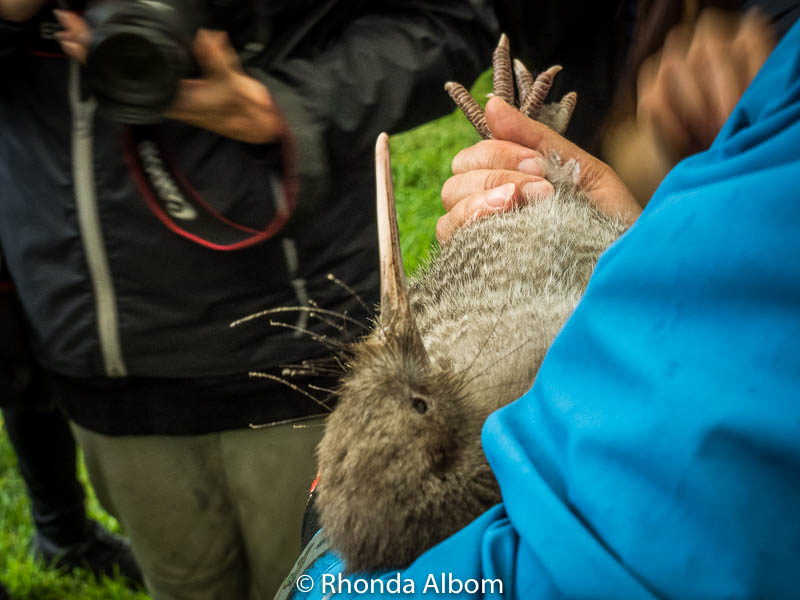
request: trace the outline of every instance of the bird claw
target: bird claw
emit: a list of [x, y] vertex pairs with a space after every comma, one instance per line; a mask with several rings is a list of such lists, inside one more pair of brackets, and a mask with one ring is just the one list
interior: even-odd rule
[[[520, 60], [510, 58], [510, 47], [508, 37], [503, 33], [493, 55], [493, 91], [491, 95], [499, 97], [528, 117], [538, 120], [561, 134], [565, 132], [577, 102], [577, 95], [574, 91], [564, 95], [558, 104], [553, 103], [543, 112], [544, 101], [558, 72], [562, 70], [561, 66], [555, 65], [542, 72], [535, 78]], [[453, 100], [484, 139], [489, 139], [493, 136], [486, 123], [485, 113], [478, 103], [461, 84], [448, 82], [445, 87]]]

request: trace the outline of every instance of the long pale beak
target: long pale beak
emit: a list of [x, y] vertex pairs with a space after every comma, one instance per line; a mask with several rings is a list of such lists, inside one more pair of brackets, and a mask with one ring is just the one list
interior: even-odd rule
[[410, 306], [407, 293], [405, 276], [403, 268], [391, 171], [391, 163], [388, 137], [387, 133], [381, 133], [377, 140], [375, 154], [377, 210], [380, 262], [381, 290], [381, 321], [384, 327], [390, 329], [404, 327], [422, 344]]

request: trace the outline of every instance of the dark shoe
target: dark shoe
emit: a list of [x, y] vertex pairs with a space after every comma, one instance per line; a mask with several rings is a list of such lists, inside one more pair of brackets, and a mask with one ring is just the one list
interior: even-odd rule
[[62, 546], [43, 536], [37, 531], [34, 535], [32, 546], [34, 557], [56, 568], [68, 570], [77, 569], [86, 569], [96, 574], [111, 576], [117, 571], [133, 583], [143, 586], [142, 574], [134, 557], [129, 543], [124, 539], [107, 531], [96, 521], [89, 521], [86, 539], [73, 545]]

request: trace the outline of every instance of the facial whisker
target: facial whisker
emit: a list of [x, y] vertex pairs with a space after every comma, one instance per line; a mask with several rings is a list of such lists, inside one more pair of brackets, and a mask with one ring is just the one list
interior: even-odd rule
[[[249, 423], [248, 426], [251, 429], [261, 429], [273, 427], [286, 424], [291, 421], [283, 420], [285, 421], [279, 421], [260, 424]], [[303, 423], [292, 422], [292, 429], [304, 429], [309, 428], [324, 427], [325, 424], [320, 422]]]
[[281, 365], [282, 370], [283, 368], [282, 374], [292, 376], [300, 374], [304, 375], [321, 376], [338, 376], [342, 374], [342, 370], [333, 367], [314, 364], [303, 361], [303, 363], [287, 364]]
[[339, 392], [338, 391], [333, 389], [327, 388], [321, 386], [317, 386], [312, 384], [307, 384], [308, 387], [316, 391], [320, 391], [328, 393], [335, 396], [338, 396]]
[[257, 371], [252, 371], [248, 373], [249, 377], [268, 379], [285, 385], [295, 391], [304, 395], [329, 412], [333, 410], [323, 402], [305, 390], [285, 379], [268, 373]]
[[309, 335], [313, 340], [317, 341], [332, 350], [340, 350], [348, 344], [327, 336], [323, 335], [302, 327], [295, 325], [273, 320], [269, 321], [270, 326], [277, 327], [281, 327]]
[[352, 288], [343, 281], [337, 278], [333, 273], [328, 273], [327, 279], [343, 289], [351, 295], [364, 309], [369, 315], [373, 315], [375, 311], [369, 307], [367, 305], [359, 294]]
[[289, 312], [304, 312], [313, 313], [313, 316], [319, 318], [319, 315], [325, 315], [339, 318], [356, 325], [363, 330], [368, 329], [368, 325], [345, 314], [326, 309], [303, 306], [283, 306], [264, 310], [243, 317], [230, 323], [231, 328], [235, 327], [252, 320], [271, 315]]
[[332, 357], [339, 366], [343, 374], [349, 370], [347, 366], [341, 362], [340, 358], [341, 357], [337, 356]]
[[[315, 317], [326, 324], [340, 332], [345, 332], [345, 327], [344, 322], [341, 324], [336, 323], [330, 319], [326, 318], [319, 312], [310, 313], [309, 317]], [[315, 300], [309, 299], [309, 305], [318, 311], [321, 307]]]

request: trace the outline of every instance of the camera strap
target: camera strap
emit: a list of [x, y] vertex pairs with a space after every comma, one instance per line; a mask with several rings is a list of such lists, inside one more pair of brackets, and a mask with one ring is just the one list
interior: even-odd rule
[[155, 127], [137, 126], [125, 128], [125, 154], [135, 182], [147, 206], [162, 223], [175, 233], [205, 247], [222, 251], [238, 250], [260, 243], [272, 237], [282, 229], [294, 211], [293, 195], [285, 193], [285, 187], [278, 173], [274, 174], [271, 180], [271, 194], [275, 212], [270, 221], [261, 229], [237, 223], [227, 218], [206, 201], [192, 186], [164, 151]]

